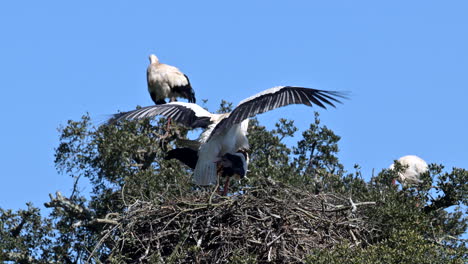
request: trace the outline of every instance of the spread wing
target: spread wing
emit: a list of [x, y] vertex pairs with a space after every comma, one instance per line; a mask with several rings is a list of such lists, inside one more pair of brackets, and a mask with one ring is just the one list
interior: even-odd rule
[[178, 102], [169, 103], [160, 105], [155, 105], [149, 106], [134, 110], [126, 112], [119, 113], [114, 115], [109, 122], [110, 123], [125, 119], [139, 119], [152, 117], [160, 115], [169, 118], [173, 119], [174, 121], [191, 128], [205, 128], [212, 123], [211, 118], [212, 114], [198, 105], [191, 103]]
[[230, 115], [216, 126], [211, 136], [218, 134], [234, 124], [237, 124], [248, 118], [253, 117], [258, 114], [262, 113], [281, 107], [292, 104], [303, 104], [309, 106], [316, 105], [326, 109], [327, 104], [329, 106], [335, 107], [335, 103], [341, 103], [340, 98], [346, 99], [346, 97], [342, 92], [334, 91], [328, 91], [301, 87], [281, 86], [269, 89], [252, 96], [240, 102]]

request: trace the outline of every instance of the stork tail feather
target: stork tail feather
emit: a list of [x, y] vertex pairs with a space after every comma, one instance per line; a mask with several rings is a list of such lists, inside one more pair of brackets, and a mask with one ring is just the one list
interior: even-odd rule
[[216, 184], [217, 180], [217, 170], [216, 163], [212, 161], [199, 159], [196, 166], [194, 173], [194, 183], [198, 185], [212, 185]]

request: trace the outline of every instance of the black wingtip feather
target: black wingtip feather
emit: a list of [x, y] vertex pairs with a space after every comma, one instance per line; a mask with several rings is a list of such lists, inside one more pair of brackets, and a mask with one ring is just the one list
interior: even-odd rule
[[188, 83], [187, 88], [189, 88], [189, 92], [187, 92], [187, 98], [189, 103], [196, 103], [195, 93], [191, 85], [190, 80], [186, 74], [184, 74], [185, 78], [186, 78]]
[[188, 99], [189, 103], [196, 103], [195, 93], [193, 89], [192, 87], [189, 98]]

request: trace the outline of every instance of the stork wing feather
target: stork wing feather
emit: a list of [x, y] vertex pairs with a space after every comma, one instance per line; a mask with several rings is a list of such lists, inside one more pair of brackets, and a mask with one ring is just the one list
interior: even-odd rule
[[176, 102], [171, 103], [149, 106], [134, 110], [117, 114], [110, 120], [110, 123], [121, 120], [126, 119], [139, 119], [152, 117], [160, 115], [169, 118], [171, 118], [175, 121], [187, 127], [196, 128], [200, 127], [205, 128], [212, 123], [211, 118], [212, 114], [198, 105], [192, 103]]
[[225, 129], [246, 119], [265, 112], [281, 107], [292, 104], [304, 104], [311, 107], [314, 104], [326, 109], [326, 104], [335, 108], [335, 103], [341, 103], [340, 98], [347, 98], [342, 92], [334, 91], [328, 91], [302, 87], [282, 86], [268, 89], [250, 97], [240, 102], [230, 115], [216, 126], [211, 136], [221, 133]]

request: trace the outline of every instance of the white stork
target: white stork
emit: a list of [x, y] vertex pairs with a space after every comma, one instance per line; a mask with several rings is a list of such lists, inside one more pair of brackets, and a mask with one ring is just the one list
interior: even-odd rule
[[[397, 160], [401, 165], [405, 167], [403, 171], [398, 173], [398, 180], [403, 186], [410, 185], [416, 185], [424, 182], [420, 179], [420, 175], [428, 171], [428, 166], [426, 162], [418, 156], [412, 155], [408, 155], [402, 157]], [[395, 166], [393, 163], [389, 168], [394, 171]], [[395, 184], [395, 180], [393, 180], [393, 184]]]
[[199, 139], [200, 145], [198, 152], [198, 158], [194, 172], [194, 182], [199, 185], [209, 185], [216, 184], [217, 180], [216, 173], [216, 161], [221, 157], [227, 153], [235, 153], [240, 149], [249, 149], [249, 145], [247, 137], [248, 122], [250, 117], [284, 106], [292, 104], [303, 104], [309, 106], [316, 105], [325, 109], [327, 105], [335, 107], [334, 102], [341, 103], [337, 98], [346, 98], [342, 93], [335, 91], [327, 91], [301, 87], [282, 86], [268, 89], [250, 97], [240, 102], [238, 106], [230, 113], [218, 114], [214, 114], [207, 111], [201, 107], [195, 104], [179, 102], [150, 106], [127, 112], [116, 114], [112, 120], [153, 117], [157, 115], [161, 115], [172, 119], [181, 124], [191, 128], [207, 128], [201, 135]]
[[194, 90], [192, 88], [188, 77], [177, 68], [169, 65], [160, 63], [157, 57], [153, 54], [149, 55], [150, 63], [147, 69], [147, 78], [148, 90], [154, 103], [157, 105], [166, 103], [165, 98], [170, 98], [171, 102], [177, 101], [176, 98], [179, 97], [186, 98], [191, 104], [196, 102]]

